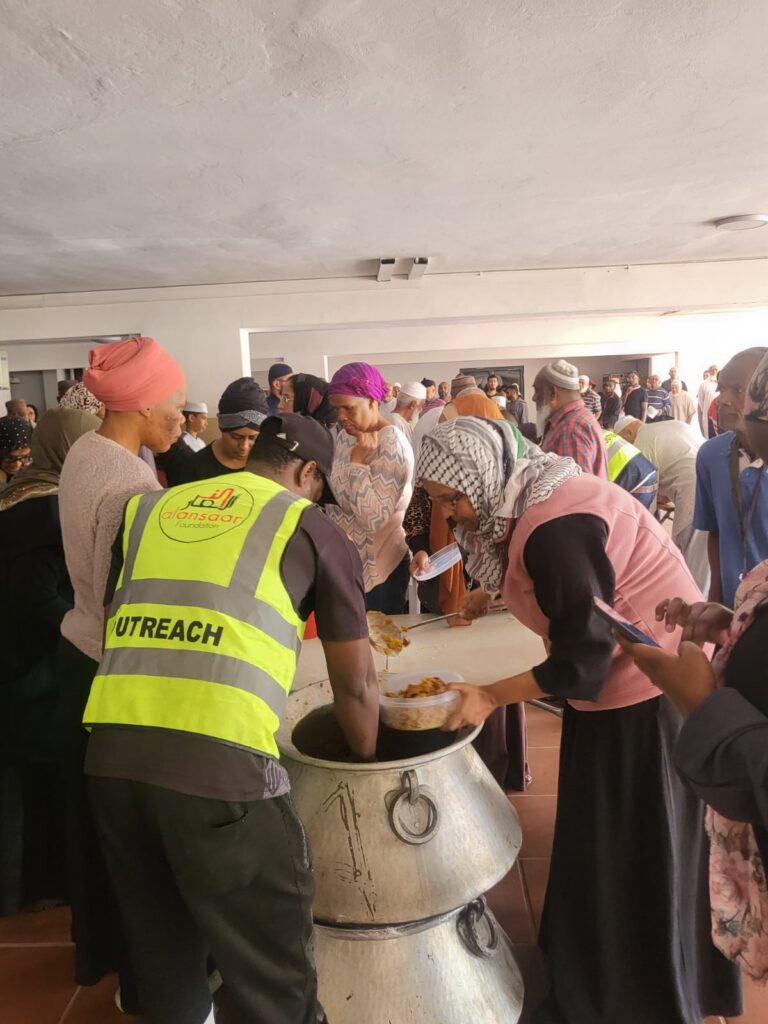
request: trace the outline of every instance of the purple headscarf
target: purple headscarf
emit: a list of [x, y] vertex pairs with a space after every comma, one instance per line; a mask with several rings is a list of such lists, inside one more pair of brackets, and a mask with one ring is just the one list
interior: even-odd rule
[[371, 398], [378, 402], [382, 401], [387, 391], [387, 385], [378, 369], [371, 365], [363, 362], [354, 362], [342, 366], [333, 376], [328, 387], [328, 395], [336, 394]]

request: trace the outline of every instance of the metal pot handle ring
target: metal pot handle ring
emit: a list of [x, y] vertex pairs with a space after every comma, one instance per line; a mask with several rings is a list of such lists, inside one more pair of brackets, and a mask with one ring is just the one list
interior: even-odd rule
[[[405, 770], [402, 775], [402, 789], [390, 806], [389, 813], [390, 826], [397, 837], [402, 841], [410, 845], [420, 845], [429, 841], [439, 829], [439, 811], [434, 801], [420, 789], [415, 770]], [[409, 821], [420, 808], [426, 808], [426, 823], [420, 828], [422, 814], [416, 818], [416, 827], [412, 827]]]
[[[457, 929], [462, 942], [473, 955], [483, 958], [490, 958], [498, 947], [498, 933], [493, 921], [488, 915], [486, 902], [484, 897], [480, 897], [467, 905], [457, 918]], [[487, 939], [482, 941], [478, 932], [478, 925], [483, 921], [488, 933]]]

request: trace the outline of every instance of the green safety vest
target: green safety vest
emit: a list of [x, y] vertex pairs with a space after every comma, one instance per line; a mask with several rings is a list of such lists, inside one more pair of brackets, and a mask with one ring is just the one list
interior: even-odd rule
[[118, 726], [165, 729], [186, 732], [259, 753], [279, 756], [274, 738], [292, 686], [305, 625], [296, 613], [280, 574], [281, 559], [305, 509], [312, 504], [266, 478], [245, 471], [135, 497], [127, 504], [123, 540], [124, 563], [106, 624], [104, 652], [82, 720], [87, 727]]

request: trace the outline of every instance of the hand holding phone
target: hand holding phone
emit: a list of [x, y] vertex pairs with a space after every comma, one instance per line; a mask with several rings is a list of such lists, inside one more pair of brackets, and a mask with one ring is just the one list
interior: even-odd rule
[[631, 643], [639, 643], [657, 648], [661, 646], [651, 637], [621, 616], [599, 597], [593, 596], [593, 607], [596, 613], [610, 624], [615, 632]]

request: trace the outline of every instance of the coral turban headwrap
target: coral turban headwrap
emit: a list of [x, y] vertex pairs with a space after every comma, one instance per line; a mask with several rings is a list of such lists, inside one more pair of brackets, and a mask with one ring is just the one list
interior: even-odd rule
[[83, 384], [111, 411], [137, 411], [154, 406], [164, 401], [176, 392], [185, 389], [186, 383], [184, 375], [177, 361], [152, 338], [142, 337], [99, 346], [89, 352], [89, 368], [83, 376]]

